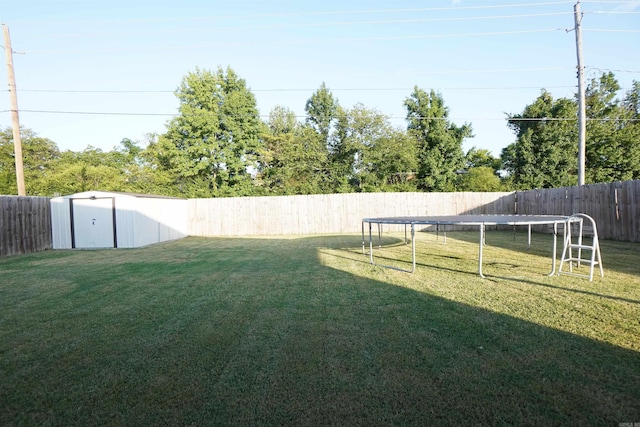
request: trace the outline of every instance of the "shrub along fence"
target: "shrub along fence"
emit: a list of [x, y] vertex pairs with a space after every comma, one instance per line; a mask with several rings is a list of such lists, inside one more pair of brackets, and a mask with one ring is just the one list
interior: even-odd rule
[[51, 220], [50, 199], [43, 197], [34, 197], [0, 196], [0, 256], [4, 256], [28, 253], [50, 249], [52, 245]]

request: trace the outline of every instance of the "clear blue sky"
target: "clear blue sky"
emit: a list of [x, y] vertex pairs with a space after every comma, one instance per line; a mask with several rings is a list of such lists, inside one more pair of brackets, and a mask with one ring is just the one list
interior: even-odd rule
[[[324, 81], [343, 107], [349, 108], [358, 102], [390, 117], [395, 125], [405, 127], [403, 102], [416, 86], [441, 92], [455, 124], [471, 123], [476, 137], [465, 140], [465, 150], [473, 146], [491, 150], [495, 156], [515, 139], [505, 122], [505, 113], [519, 113], [546, 88], [556, 97], [571, 97], [577, 90], [575, 36], [573, 32], [575, 1], [499, 0], [402, 0], [390, 1], [368, 0], [319, 1], [297, 0], [180, 0], [0, 0], [0, 20], [10, 28], [21, 125], [55, 142], [61, 150], [81, 151], [89, 145], [110, 151], [124, 138], [143, 141], [146, 133], [163, 133], [167, 121], [177, 112], [178, 102], [173, 93], [184, 75], [196, 68], [215, 70], [219, 66], [232, 68], [249, 86], [265, 119], [276, 104], [287, 107], [303, 117], [305, 102]], [[584, 60], [588, 80], [611, 69], [623, 87], [629, 89], [633, 80], [640, 81], [640, 0], [619, 1], [581, 1]], [[0, 99], [0, 125], [4, 128], [11, 125], [8, 90]], [[2, 66], [0, 79], [6, 85], [6, 67]]]

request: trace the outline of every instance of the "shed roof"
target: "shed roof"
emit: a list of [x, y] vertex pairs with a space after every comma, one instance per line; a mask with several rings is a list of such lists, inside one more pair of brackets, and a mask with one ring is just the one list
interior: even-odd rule
[[82, 199], [94, 197], [125, 197], [144, 198], [165, 199], [186, 200], [181, 198], [169, 196], [160, 195], [144, 194], [124, 192], [114, 192], [96, 191], [92, 190], [90, 191], [82, 192], [69, 195], [62, 196], [56, 197], [63, 199]]

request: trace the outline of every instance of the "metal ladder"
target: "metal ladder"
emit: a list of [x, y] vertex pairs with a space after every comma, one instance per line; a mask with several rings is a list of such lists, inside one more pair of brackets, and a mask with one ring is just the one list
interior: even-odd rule
[[[595, 220], [586, 214], [573, 214], [570, 218], [566, 226], [567, 228], [564, 241], [564, 246], [559, 269], [558, 274], [563, 274], [581, 277], [588, 277], [591, 282], [593, 280], [594, 266], [598, 264], [600, 272], [600, 276], [603, 277], [603, 268], [601, 258], [598, 236]], [[583, 240], [584, 225], [585, 221], [589, 222], [592, 232], [591, 244], [586, 244]], [[589, 275], [573, 272], [573, 266], [575, 262], [578, 269], [582, 263], [589, 265]], [[572, 233], [572, 224], [577, 223], [578, 227], [577, 242], [574, 243]], [[582, 258], [582, 250], [590, 251], [590, 258]], [[568, 262], [569, 267], [569, 271], [563, 271], [564, 262]], [[575, 258], [572, 250], [577, 250], [577, 255]]]

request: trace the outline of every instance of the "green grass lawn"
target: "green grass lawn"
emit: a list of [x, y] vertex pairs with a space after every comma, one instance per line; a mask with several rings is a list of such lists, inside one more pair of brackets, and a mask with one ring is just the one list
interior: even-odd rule
[[[589, 280], [567, 276], [548, 277], [551, 236], [534, 234], [533, 247], [527, 252], [525, 233], [488, 232], [484, 255], [486, 280], [477, 276], [477, 233], [449, 232], [446, 245], [432, 233], [417, 234], [418, 267], [414, 275], [370, 265], [358, 235], [264, 238], [190, 238], [140, 249], [47, 252], [0, 259], [0, 425], [463, 425], [614, 425], [640, 421], [640, 244], [601, 241], [605, 277]], [[407, 269], [411, 253], [399, 233], [383, 236], [383, 248], [375, 250], [376, 261]]]

